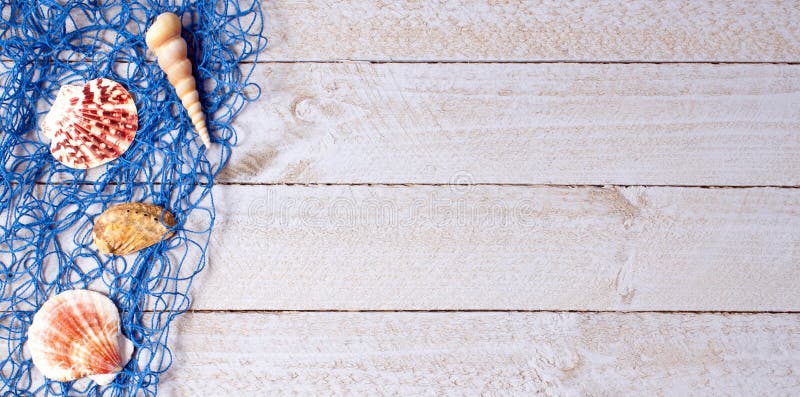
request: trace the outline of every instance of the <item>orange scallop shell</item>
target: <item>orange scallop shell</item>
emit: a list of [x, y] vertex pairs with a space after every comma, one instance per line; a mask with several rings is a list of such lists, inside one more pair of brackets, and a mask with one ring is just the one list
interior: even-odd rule
[[27, 345], [32, 357], [34, 365], [48, 378], [59, 381], [71, 381], [87, 376], [102, 385], [112, 382], [117, 373], [121, 371], [130, 359], [133, 349], [132, 342], [120, 333], [120, 318], [116, 307], [112, 301], [104, 295], [90, 290], [70, 290], [61, 293], [47, 300], [35, 315], [29, 328]]
[[99, 78], [91, 81], [82, 86], [62, 86], [51, 109], [45, 117], [41, 128], [43, 134], [51, 139], [50, 150], [55, 159], [71, 168], [80, 169], [92, 168], [104, 164], [121, 156], [130, 147], [138, 128], [138, 114], [133, 98], [121, 84], [112, 80]]

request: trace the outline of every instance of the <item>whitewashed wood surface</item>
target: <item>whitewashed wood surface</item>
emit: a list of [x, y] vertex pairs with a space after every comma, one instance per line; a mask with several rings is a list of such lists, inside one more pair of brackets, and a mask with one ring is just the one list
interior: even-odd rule
[[466, 0], [444, 1], [342, 0], [325, 1], [263, 0], [267, 17], [267, 32], [272, 45], [266, 54], [267, 59], [285, 61], [326, 61], [339, 59], [393, 61], [587, 61], [592, 62], [623, 61], [674, 62], [701, 61], [738, 62], [797, 62], [800, 58], [800, 10], [795, 1], [765, 0], [714, 1], [581, 0], [568, 2], [545, 0]]
[[677, 185], [800, 186], [800, 65], [624, 64], [475, 64], [271, 63], [258, 66], [253, 77], [262, 87], [264, 98], [245, 109], [236, 122], [241, 143], [219, 180], [226, 182], [269, 183], [459, 183]]
[[350, 395], [453, 395], [587, 396], [796, 395], [800, 384], [800, 314], [727, 315], [723, 314], [515, 313], [192, 313], [178, 319], [173, 369], [164, 375], [160, 390], [165, 396]]
[[270, 45], [253, 75], [264, 94], [235, 120], [241, 143], [214, 190], [219, 219], [212, 236], [208, 265], [192, 287], [193, 312], [182, 316], [169, 336], [175, 362], [159, 383], [160, 395], [533, 395], [572, 396], [800, 395], [800, 51], [800, 3], [793, 1], [523, 1], [263, 0]]
[[209, 265], [197, 278], [193, 308], [201, 310], [611, 310], [800, 311], [800, 189], [761, 188], [719, 189], [660, 187], [400, 186], [251, 186], [227, 185], [215, 187], [218, 219], [209, 250]]
[[264, 1], [270, 45], [254, 75], [264, 94], [235, 120], [241, 142], [214, 190], [219, 219], [212, 237], [209, 264], [193, 286], [194, 312], [183, 317], [172, 335], [175, 363], [160, 385], [163, 395], [658, 395], [800, 395], [800, 127], [800, 3], [778, 1], [598, 1], [463, 1], [445, 2], [344, 0], [327, 2]]

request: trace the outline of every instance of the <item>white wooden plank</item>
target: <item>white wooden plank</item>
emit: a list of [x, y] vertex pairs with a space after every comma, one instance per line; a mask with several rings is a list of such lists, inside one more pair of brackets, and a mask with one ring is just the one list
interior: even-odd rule
[[731, 189], [667, 188], [452, 187], [288, 186], [226, 186], [214, 187], [218, 218], [209, 249], [209, 264], [193, 283], [194, 309], [321, 310], [335, 309], [376, 310], [435, 309], [776, 311], [800, 311], [800, 189], [757, 188]]
[[271, 44], [265, 53], [267, 60], [301, 60], [499, 60], [530, 61], [553, 60], [588, 61], [724, 61], [779, 62], [800, 60], [800, 5], [796, 2], [775, 0], [713, 1], [673, 1], [661, 2], [614, 0], [599, 1], [585, 0], [567, 2], [467, 0], [447, 1], [400, 1], [344, 0], [331, 2], [283, 0], [262, 2], [266, 17], [266, 32]]
[[264, 98], [248, 106], [235, 122], [240, 140], [228, 169], [218, 179], [226, 182], [373, 183], [441, 183], [458, 182], [536, 184], [800, 185], [800, 65], [635, 65], [577, 64], [349, 64], [260, 64], [254, 78], [263, 88]]
[[199, 313], [182, 316], [170, 339], [175, 361], [159, 385], [159, 396], [295, 395], [580, 395], [603, 396], [636, 395], [670, 396], [737, 395], [800, 395], [800, 315], [635, 314], [557, 313], [307, 313], [285, 314], [253, 313]]
[[[800, 7], [796, 2], [775, 0], [660, 2], [618, 0], [557, 2], [543, 0], [525, 1], [460, 0], [443, 2], [409, 2], [362, 0], [317, 1], [263, 0], [265, 34], [271, 43], [261, 59], [284, 61], [372, 60], [383, 61], [596, 61], [700, 62], [800, 62]], [[67, 33], [88, 24], [84, 15], [73, 15], [75, 22], [68, 22], [65, 27]], [[131, 22], [126, 28], [136, 35], [142, 29]], [[108, 42], [113, 42], [114, 32], [98, 35]], [[244, 16], [239, 20], [243, 26], [251, 22], [251, 16]], [[61, 58], [77, 60], [71, 52], [64, 52]], [[252, 2], [248, 0], [241, 3], [247, 9]]]

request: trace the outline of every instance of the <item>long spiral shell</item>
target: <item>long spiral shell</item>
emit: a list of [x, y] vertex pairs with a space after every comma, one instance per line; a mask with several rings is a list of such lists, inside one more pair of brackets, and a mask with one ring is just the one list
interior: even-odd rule
[[196, 87], [196, 81], [192, 74], [192, 63], [187, 57], [187, 46], [185, 41], [180, 35], [182, 27], [179, 17], [172, 13], [167, 12], [159, 15], [147, 31], [145, 37], [146, 44], [156, 56], [159, 66], [167, 75], [169, 81], [175, 89], [205, 147], [209, 148], [211, 144], [202, 107]]

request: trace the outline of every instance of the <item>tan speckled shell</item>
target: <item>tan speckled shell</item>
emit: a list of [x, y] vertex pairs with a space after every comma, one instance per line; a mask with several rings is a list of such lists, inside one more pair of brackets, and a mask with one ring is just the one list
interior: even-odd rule
[[142, 203], [125, 203], [110, 207], [94, 220], [93, 239], [100, 252], [107, 254], [122, 255], [133, 253], [157, 243], [163, 239], [169, 238], [173, 233], [168, 229], [175, 226], [176, 222], [172, 214], [160, 207], [155, 205]]
[[120, 333], [120, 318], [117, 308], [109, 298], [97, 292], [86, 290], [68, 290], [48, 299], [36, 313], [28, 330], [27, 346], [35, 366], [48, 378], [59, 381], [70, 381], [88, 376], [100, 385], [111, 383], [118, 372], [122, 370], [129, 360], [133, 351], [133, 344]]

